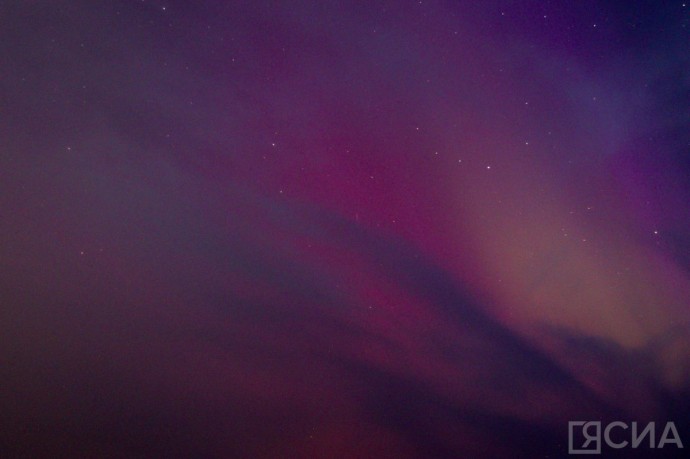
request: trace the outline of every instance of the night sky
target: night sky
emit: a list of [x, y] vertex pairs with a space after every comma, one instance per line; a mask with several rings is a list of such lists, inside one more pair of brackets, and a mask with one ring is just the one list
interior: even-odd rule
[[[674, 421], [690, 449], [690, 5], [680, 0], [426, 1], [0, 0], [0, 458], [566, 458], [569, 420]], [[665, 457], [662, 451], [644, 450], [638, 457]]]

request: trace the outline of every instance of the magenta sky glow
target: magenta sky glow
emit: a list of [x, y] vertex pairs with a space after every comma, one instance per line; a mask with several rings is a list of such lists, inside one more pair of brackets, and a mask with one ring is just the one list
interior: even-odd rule
[[[0, 431], [1, 457], [376, 458], [526, 458], [567, 456], [568, 420], [675, 421], [688, 440], [690, 369], [690, 261], [689, 8], [680, 1], [370, 1], [111, 1], [6, 2], [0, 6]], [[647, 457], [648, 449], [620, 457]]]

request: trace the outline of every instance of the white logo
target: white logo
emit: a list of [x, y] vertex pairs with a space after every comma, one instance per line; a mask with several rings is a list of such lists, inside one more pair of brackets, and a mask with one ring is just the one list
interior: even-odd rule
[[641, 430], [637, 422], [628, 423], [617, 421], [608, 423], [602, 430], [602, 421], [570, 421], [568, 425], [569, 435], [569, 446], [568, 453], [581, 455], [590, 454], [594, 455], [601, 454], [602, 448], [602, 440], [605, 445], [614, 449], [646, 447], [653, 449], [660, 449], [672, 445], [679, 449], [683, 448], [683, 444], [679, 436], [677, 428], [673, 422], [666, 422], [658, 441], [654, 433], [658, 431], [654, 422], [649, 422]]

